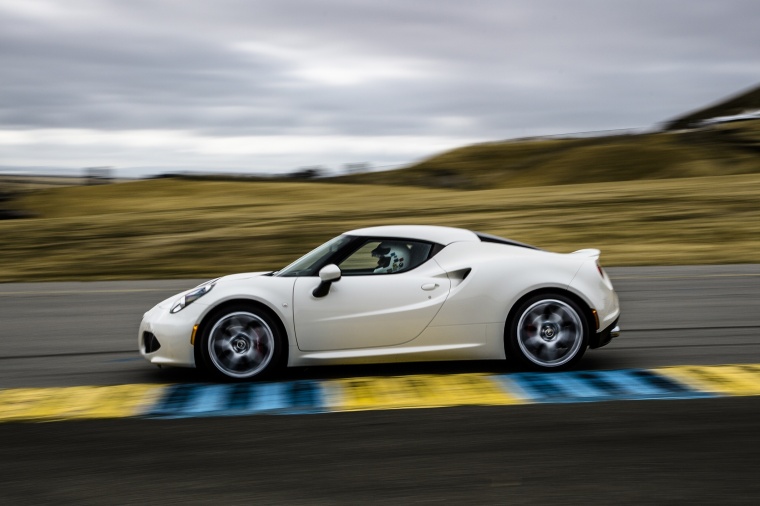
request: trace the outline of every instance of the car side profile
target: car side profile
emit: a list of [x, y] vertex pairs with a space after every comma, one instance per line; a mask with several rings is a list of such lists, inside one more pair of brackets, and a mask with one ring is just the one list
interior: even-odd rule
[[282, 367], [443, 360], [477, 360], [512, 359], [539, 370], [564, 369], [580, 360], [587, 348], [599, 348], [618, 335], [619, 301], [608, 276], [599, 263], [600, 251], [590, 248], [567, 254], [553, 253], [503, 238], [450, 227], [401, 225], [358, 229], [338, 235], [279, 271], [236, 274], [214, 279], [159, 303], [144, 315], [138, 334], [138, 348], [147, 361], [160, 366], [200, 367], [224, 379], [260, 378]]

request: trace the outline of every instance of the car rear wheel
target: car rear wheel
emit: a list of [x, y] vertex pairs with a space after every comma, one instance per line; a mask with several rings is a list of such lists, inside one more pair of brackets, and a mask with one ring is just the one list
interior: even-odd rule
[[280, 364], [284, 346], [278, 325], [267, 313], [257, 308], [245, 305], [236, 305], [223, 308], [212, 314], [203, 328], [196, 355], [201, 359], [203, 367], [216, 376], [236, 380], [264, 376], [273, 372]]
[[589, 325], [585, 314], [573, 300], [560, 294], [542, 294], [530, 298], [522, 303], [515, 312], [512, 321], [508, 323], [508, 344], [511, 356], [516, 357], [524, 364], [535, 368], [548, 370], [567, 367], [577, 362], [584, 354], [588, 344]]

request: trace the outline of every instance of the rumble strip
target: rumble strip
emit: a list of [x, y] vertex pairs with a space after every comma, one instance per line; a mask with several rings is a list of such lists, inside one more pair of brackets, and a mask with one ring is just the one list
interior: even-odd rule
[[272, 383], [205, 384], [90, 386], [51, 388], [29, 388], [0, 390], [0, 422], [23, 421], [44, 422], [62, 420], [138, 417], [151, 418], [170, 418], [267, 414], [298, 414], [393, 409], [448, 407], [468, 405], [506, 405], [540, 403], [566, 403], [620, 400], [675, 399], [730, 396], [760, 396], [760, 364], [713, 366], [687, 366], [609, 371], [583, 371], [552, 373], [422, 375], [350, 378], [329, 380], [301, 380]]

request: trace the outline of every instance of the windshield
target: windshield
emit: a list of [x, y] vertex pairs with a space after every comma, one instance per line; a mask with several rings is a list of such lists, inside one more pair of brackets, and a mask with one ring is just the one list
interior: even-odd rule
[[342, 235], [332, 239], [313, 250], [278, 272], [274, 275], [284, 277], [307, 276], [311, 275], [316, 276], [315, 268], [321, 264], [345, 245], [353, 239], [348, 236]]

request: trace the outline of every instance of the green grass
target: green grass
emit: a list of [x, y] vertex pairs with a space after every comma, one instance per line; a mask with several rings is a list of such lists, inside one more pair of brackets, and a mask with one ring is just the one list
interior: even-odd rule
[[567, 252], [586, 247], [600, 247], [605, 265], [760, 263], [760, 175], [745, 175], [597, 183], [465, 191], [402, 186], [280, 182], [229, 182], [164, 179], [99, 186], [58, 188], [26, 193], [19, 201], [23, 208], [37, 214], [37, 218], [0, 222], [0, 281], [118, 279], [189, 277], [211, 277], [239, 271], [278, 269], [327, 239], [349, 229], [373, 225], [418, 223], [458, 226], [508, 237], [554, 251]]

